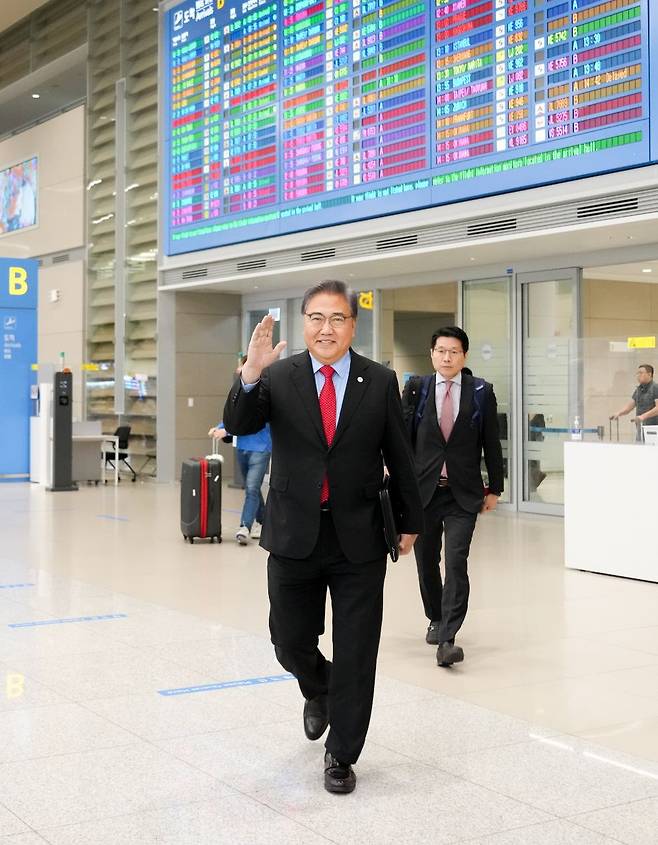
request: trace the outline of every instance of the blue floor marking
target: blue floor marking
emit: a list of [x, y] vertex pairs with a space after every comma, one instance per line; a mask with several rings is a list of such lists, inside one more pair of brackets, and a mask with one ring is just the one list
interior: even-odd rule
[[127, 618], [127, 614], [123, 613], [110, 614], [86, 616], [48, 620], [42, 620], [30, 622], [13, 623], [9, 623], [7, 627], [14, 628], [21, 628], [73, 623], [96, 621], [115, 620], [113, 619]]
[[0, 589], [11, 589], [29, 587], [35, 586], [34, 583], [29, 582], [27, 583], [5, 584], [0, 584]]
[[106, 514], [98, 514], [97, 518], [107, 519], [121, 521], [130, 521], [128, 517], [118, 516]]
[[294, 680], [295, 676], [291, 674], [284, 674], [280, 675], [267, 676], [229, 681], [196, 686], [159, 690], [157, 693], [163, 696], [174, 696], [202, 692], [221, 690], [230, 688], [268, 684], [290, 680]]

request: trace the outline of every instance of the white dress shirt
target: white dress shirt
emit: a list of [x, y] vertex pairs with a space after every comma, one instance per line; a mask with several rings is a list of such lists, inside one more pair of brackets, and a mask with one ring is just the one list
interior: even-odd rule
[[[437, 371], [435, 385], [435, 399], [437, 419], [440, 423], [441, 417], [441, 411], [446, 391], [446, 381], [438, 371]], [[459, 412], [461, 392], [462, 373], [460, 371], [454, 378], [449, 380], [453, 382], [451, 390], [451, 396], [453, 404], [453, 424], [457, 417]]]

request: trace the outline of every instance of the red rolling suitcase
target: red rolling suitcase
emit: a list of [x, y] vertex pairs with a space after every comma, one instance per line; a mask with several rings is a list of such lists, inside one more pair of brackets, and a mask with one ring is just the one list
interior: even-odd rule
[[193, 543], [195, 538], [209, 538], [213, 541], [221, 542], [221, 497], [222, 463], [221, 456], [212, 455], [205, 458], [185, 460], [182, 465], [181, 480], [181, 530], [185, 540]]

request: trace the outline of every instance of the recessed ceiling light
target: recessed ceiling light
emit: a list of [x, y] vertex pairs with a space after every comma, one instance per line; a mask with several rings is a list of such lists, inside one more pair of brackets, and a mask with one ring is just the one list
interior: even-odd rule
[[650, 273], [652, 272], [652, 268], [643, 268], [642, 271], [644, 273]]
[[33, 99], [38, 99], [40, 98], [40, 94], [38, 93], [32, 93], [32, 95], [31, 95]]

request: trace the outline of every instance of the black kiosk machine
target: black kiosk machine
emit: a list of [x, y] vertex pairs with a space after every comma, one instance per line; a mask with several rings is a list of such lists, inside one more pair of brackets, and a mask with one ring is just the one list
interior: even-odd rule
[[53, 411], [52, 470], [52, 486], [49, 490], [55, 492], [77, 490], [77, 484], [72, 481], [72, 414], [73, 374], [65, 368], [62, 372], [55, 372], [54, 381]]

